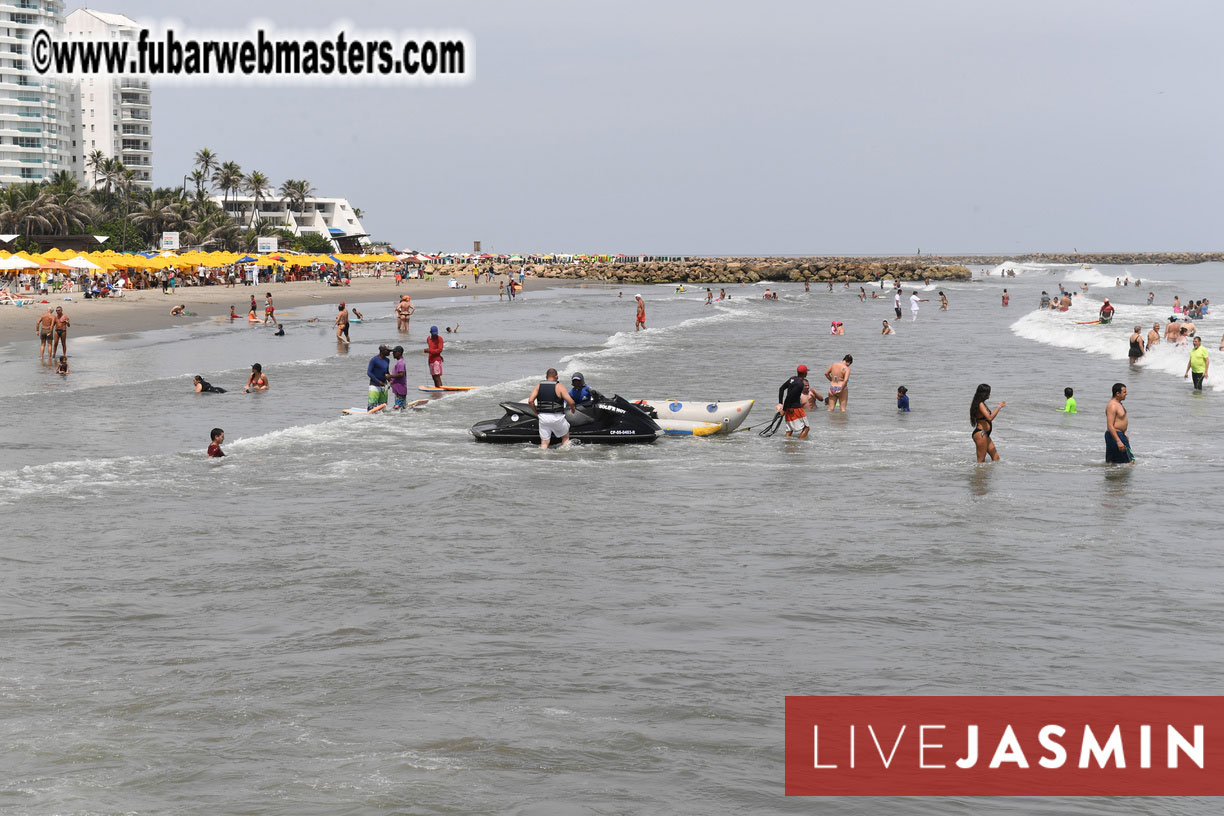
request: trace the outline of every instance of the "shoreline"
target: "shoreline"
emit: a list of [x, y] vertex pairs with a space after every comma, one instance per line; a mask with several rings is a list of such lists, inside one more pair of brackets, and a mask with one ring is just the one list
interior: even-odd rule
[[[33, 305], [0, 307], [0, 346], [28, 340], [37, 345], [36, 321], [46, 310], [61, 306], [71, 321], [68, 338], [146, 331], [179, 326], [198, 320], [227, 316], [232, 304], [240, 317], [235, 322], [245, 322], [250, 295], [255, 294], [262, 325], [265, 293], [271, 292], [278, 312], [305, 306], [336, 305], [340, 302], [357, 303], [385, 300], [392, 308], [402, 294], [412, 295], [413, 302], [435, 298], [498, 294], [498, 282], [474, 284], [468, 281], [464, 290], [449, 289], [445, 278], [428, 281], [407, 281], [396, 287], [394, 277], [353, 279], [349, 287], [332, 287], [317, 281], [234, 286], [181, 287], [173, 294], [162, 294], [160, 289], [130, 291], [120, 299], [85, 300], [80, 292], [48, 294], [45, 298], [33, 294], [35, 301]], [[529, 278], [526, 282], [526, 292], [545, 284], [550, 288], [584, 283], [566, 279]], [[183, 303], [192, 314], [185, 317], [170, 316], [170, 308]]]

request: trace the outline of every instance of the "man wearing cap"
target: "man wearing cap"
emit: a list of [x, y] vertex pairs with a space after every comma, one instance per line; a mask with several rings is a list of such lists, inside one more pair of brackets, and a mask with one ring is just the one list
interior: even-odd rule
[[442, 388], [442, 364], [443, 360], [442, 353], [444, 342], [440, 335], [437, 326], [432, 326], [427, 341], [427, 346], [423, 351], [427, 356], [427, 362], [435, 387]]
[[1099, 319], [1102, 324], [1107, 324], [1111, 322], [1115, 311], [1114, 307], [1110, 303], [1109, 298], [1104, 298], [1102, 306], [1099, 311]]
[[555, 368], [549, 368], [546, 373], [546, 380], [538, 384], [530, 394], [528, 402], [537, 415], [541, 450], [548, 449], [552, 436], [560, 437], [562, 445], [568, 444], [570, 427], [564, 413], [566, 406], [573, 413], [576, 409], [573, 398], [558, 381], [558, 374]]
[[415, 310], [412, 304], [410, 295], [403, 295], [395, 310], [397, 318], [397, 329], [404, 334], [409, 331], [410, 316], [414, 314]]
[[810, 430], [806, 417], [806, 413], [802, 406], [803, 395], [808, 369], [805, 365], [799, 365], [796, 370], [796, 374], [783, 383], [779, 390], [779, 401], [776, 408], [777, 412], [782, 413], [787, 427], [786, 437], [790, 437], [797, 430], [799, 438], [806, 438]]
[[383, 344], [378, 347], [378, 354], [370, 359], [367, 370], [369, 381], [369, 393], [367, 411], [373, 413], [386, 408], [387, 397], [388, 377], [390, 364], [389, 357], [391, 350], [389, 346]]
[[391, 350], [394, 359], [391, 365], [388, 378], [390, 382], [391, 391], [394, 395], [393, 410], [404, 410], [406, 406], [407, 387], [406, 372], [406, 364], [403, 358], [404, 348], [398, 345]]
[[349, 343], [349, 314], [345, 306], [345, 302], [340, 302], [338, 308], [338, 314], [335, 321], [336, 329], [336, 337], [339, 342]]
[[642, 296], [639, 294], [635, 296], [637, 307], [635, 326], [635, 332], [646, 328], [645, 321], [645, 305]]
[[591, 403], [596, 399], [596, 392], [585, 384], [584, 375], [580, 372], [576, 372], [573, 376], [571, 382], [572, 386], [569, 392], [574, 403], [578, 404]]

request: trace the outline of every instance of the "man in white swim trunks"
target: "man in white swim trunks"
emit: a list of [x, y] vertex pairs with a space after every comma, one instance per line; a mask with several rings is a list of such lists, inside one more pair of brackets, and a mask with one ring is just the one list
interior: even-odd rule
[[548, 449], [552, 436], [558, 436], [563, 446], [569, 442], [570, 426], [564, 412], [567, 406], [572, 413], [576, 411], [575, 403], [568, 390], [561, 386], [558, 381], [558, 373], [554, 367], [546, 371], [546, 380], [538, 384], [533, 390], [529, 398], [528, 403], [536, 413], [539, 425], [540, 449]]

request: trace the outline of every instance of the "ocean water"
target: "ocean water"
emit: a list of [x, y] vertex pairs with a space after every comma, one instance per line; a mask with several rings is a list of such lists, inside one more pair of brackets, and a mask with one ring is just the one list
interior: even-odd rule
[[[861, 303], [854, 289], [782, 284], [779, 302], [762, 301], [763, 286], [728, 286], [733, 299], [706, 307], [702, 288], [530, 288], [520, 303], [465, 297], [420, 302], [409, 338], [397, 336], [390, 303], [365, 303], [349, 350], [334, 343], [328, 303], [283, 314], [287, 337], [221, 321], [141, 334], [73, 339], [73, 373], [65, 380], [39, 367], [29, 342], [0, 349], [0, 405], [9, 421], [0, 455], [3, 581], [0, 597], [0, 810], [25, 814], [657, 814], [821, 813], [1211, 814], [1210, 799], [787, 799], [783, 794], [783, 700], [793, 694], [1220, 694], [1224, 637], [1219, 494], [1224, 484], [1224, 368], [1200, 395], [1183, 378], [1186, 349], [1163, 348], [1134, 368], [1125, 359], [1130, 326], [1169, 316], [1172, 298], [1212, 297], [1224, 314], [1224, 266], [1103, 268], [1017, 265], [1017, 277], [931, 283], [917, 322], [905, 311], [895, 336], [879, 336], [880, 320], [893, 320], [891, 295]], [[647, 446], [572, 446], [561, 451], [474, 443], [466, 429], [528, 393], [550, 365], [626, 398], [758, 399], [747, 431], [720, 438], [667, 438]], [[401, 415], [341, 417], [341, 408], [365, 405], [365, 365], [379, 342], [405, 343], [412, 382], [428, 382], [421, 351], [429, 324], [461, 327], [446, 345], [446, 382], [482, 386]], [[810, 439], [760, 438], [780, 385], [801, 362], [816, 376], [847, 352], [854, 354], [848, 414], [815, 414]], [[975, 464], [967, 409], [979, 381], [1008, 403], [994, 425], [1000, 463]], [[1135, 467], [1104, 465], [1104, 412], [1113, 381], [1126, 382]], [[1036, 311], [1040, 290], [1090, 284], [1069, 314]], [[265, 395], [240, 394], [250, 363], [260, 361], [272, 385]], [[1224, 321], [1215, 315], [1197, 323], [1215, 359]], [[226, 459], [204, 457], [211, 427], [227, 430]], [[1105, 296], [1119, 307], [1111, 327], [1087, 326]], [[648, 331], [633, 333], [633, 293], [648, 300]], [[195, 372], [232, 393], [192, 394]], [[1064, 386], [1074, 387], [1080, 414], [1059, 414]], [[895, 389], [907, 385], [913, 412], [896, 412]], [[1113, 286], [1124, 275], [1143, 278], [1141, 288]], [[844, 321], [846, 336], [828, 335], [830, 320]]]

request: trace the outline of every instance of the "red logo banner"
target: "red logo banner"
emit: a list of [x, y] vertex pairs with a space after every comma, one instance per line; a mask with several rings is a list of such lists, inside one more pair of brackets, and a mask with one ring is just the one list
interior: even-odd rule
[[785, 777], [786, 795], [839, 796], [1224, 796], [1224, 697], [790, 697], [786, 698]]

